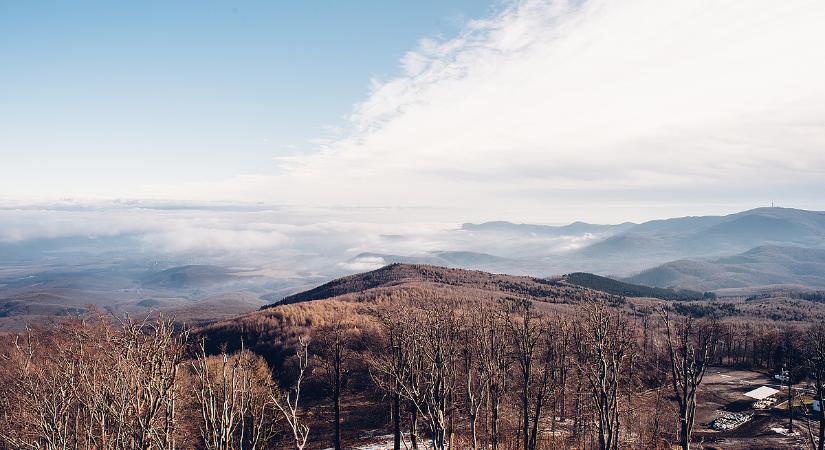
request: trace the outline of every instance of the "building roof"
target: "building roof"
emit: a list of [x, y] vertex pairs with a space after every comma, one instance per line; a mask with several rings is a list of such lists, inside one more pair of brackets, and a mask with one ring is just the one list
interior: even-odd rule
[[771, 396], [779, 392], [778, 390], [767, 386], [763, 386], [756, 389], [750, 391], [744, 394], [746, 396], [754, 399], [761, 400]]

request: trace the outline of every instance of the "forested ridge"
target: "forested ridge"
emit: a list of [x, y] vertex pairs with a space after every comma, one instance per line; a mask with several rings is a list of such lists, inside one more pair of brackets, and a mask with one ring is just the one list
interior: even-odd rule
[[710, 292], [704, 293], [685, 289], [677, 290], [666, 288], [651, 287], [637, 284], [628, 283], [590, 273], [578, 272], [565, 275], [563, 279], [572, 284], [616, 295], [635, 297], [650, 297], [668, 300], [695, 300], [705, 298], [715, 298], [714, 294]]
[[[705, 314], [701, 317], [681, 314], [675, 303], [653, 299], [631, 300], [569, 284], [424, 266], [396, 266], [377, 273], [385, 279], [369, 288], [355, 276], [340, 282], [343, 294], [279, 305], [197, 329], [189, 329], [170, 318], [123, 319], [96, 312], [3, 338], [0, 353], [0, 442], [3, 448], [208, 449], [348, 448], [386, 435], [387, 448], [538, 450], [560, 448], [687, 448], [694, 439], [694, 411], [702, 399], [702, 377], [708, 367], [748, 368], [773, 373], [790, 369], [821, 395], [825, 371], [825, 328], [819, 323]], [[818, 427], [814, 421], [812, 441], [819, 446]]]

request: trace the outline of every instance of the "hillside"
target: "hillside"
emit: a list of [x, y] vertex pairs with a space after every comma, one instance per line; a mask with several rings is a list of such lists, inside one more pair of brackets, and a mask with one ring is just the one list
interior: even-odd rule
[[632, 283], [636, 283], [659, 287], [673, 287], [683, 289], [711, 290], [787, 284], [814, 287], [825, 287], [825, 250], [808, 248], [785, 246], [760, 246], [733, 256], [708, 259], [684, 259], [666, 263], [639, 273], [623, 280]]
[[[525, 299], [533, 301], [537, 309], [555, 317], [573, 312], [576, 306], [587, 300], [606, 303], [630, 312], [648, 311], [674, 300], [673, 308], [678, 312], [699, 317], [709, 314], [725, 317], [734, 316], [739, 320], [776, 320], [784, 318], [812, 320], [825, 315], [825, 308], [822, 304], [801, 299], [763, 299], [757, 303], [738, 300], [707, 300], [698, 293], [688, 294], [636, 285], [587, 274], [573, 274], [553, 280], [424, 265], [392, 264], [376, 270], [337, 279], [263, 307], [259, 310], [205, 325], [198, 332], [213, 350], [225, 345], [231, 350], [241, 344], [280, 365], [300, 336], [306, 335], [311, 329], [323, 326], [341, 318], [355, 324], [367, 335], [376, 328], [375, 314], [395, 310], [405, 305], [475, 305], [479, 307], [498, 308], [499, 302], [505, 299]], [[590, 285], [611, 293], [580, 286], [575, 283]]]
[[434, 302], [447, 304], [462, 303], [475, 303], [495, 307], [503, 299], [526, 299], [534, 301], [538, 308], [551, 313], [565, 310], [587, 299], [622, 306], [625, 298], [566, 283], [523, 276], [501, 275], [478, 271], [423, 265], [392, 264], [379, 269], [338, 279], [301, 293], [289, 296], [274, 304], [263, 307], [258, 311], [210, 324], [202, 328], [199, 333], [215, 348], [225, 344], [231, 347], [243, 342], [250, 349], [276, 361], [285, 356], [284, 351], [312, 327], [320, 326], [338, 316], [344, 316], [360, 325], [365, 332], [375, 325], [372, 316], [377, 310], [391, 309], [396, 305]]
[[140, 280], [143, 287], [176, 288], [194, 288], [227, 282], [233, 280], [234, 277], [231, 271], [223, 267], [207, 265], [187, 265], [185, 266], [175, 267], [146, 275]]
[[643, 285], [627, 283], [618, 280], [589, 273], [578, 272], [564, 275], [563, 279], [569, 283], [588, 288], [616, 295], [631, 297], [644, 297], [657, 298], [665, 300], [695, 300], [703, 298], [703, 292], [687, 290], [677, 290], [666, 288], [651, 287]]
[[177, 321], [193, 326], [206, 324], [218, 320], [226, 319], [257, 310], [265, 301], [261, 300], [259, 296], [249, 293], [227, 293], [211, 296], [200, 301], [182, 303], [174, 307], [168, 308], [161, 311], [165, 316], [173, 316]]
[[450, 288], [457, 292], [468, 294], [474, 291], [482, 291], [489, 297], [519, 297], [544, 302], [562, 302], [579, 300], [585, 296], [607, 301], [615, 301], [614, 296], [562, 282], [554, 281], [531, 277], [494, 274], [480, 271], [459, 269], [425, 265], [399, 264], [395, 263], [373, 271], [340, 278], [307, 291], [286, 297], [276, 304], [287, 304], [346, 296], [353, 296], [359, 301], [369, 297], [371, 290], [392, 288], [399, 289], [415, 286], [427, 289], [439, 289]]

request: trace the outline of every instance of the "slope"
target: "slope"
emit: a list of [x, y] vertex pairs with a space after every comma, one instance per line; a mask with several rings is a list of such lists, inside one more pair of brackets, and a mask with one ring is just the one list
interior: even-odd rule
[[628, 282], [660, 287], [706, 290], [785, 284], [791, 284], [818, 288], [825, 287], [825, 250], [799, 247], [767, 245], [760, 246], [736, 255], [710, 259], [685, 259], [669, 262], [641, 272], [624, 280]]

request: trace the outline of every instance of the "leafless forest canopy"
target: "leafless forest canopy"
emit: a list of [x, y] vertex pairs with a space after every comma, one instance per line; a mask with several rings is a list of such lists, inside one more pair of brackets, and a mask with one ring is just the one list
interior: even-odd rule
[[[796, 383], [803, 383], [820, 399], [825, 379], [825, 327], [787, 315], [761, 316], [743, 301], [736, 315], [712, 301], [686, 302], [625, 298], [554, 281], [418, 266], [397, 266], [391, 270], [343, 280], [290, 302], [193, 330], [169, 317], [119, 318], [95, 311], [51, 325], [4, 336], [0, 353], [0, 439], [4, 449], [187, 449], [350, 448], [372, 437], [391, 448], [527, 450], [575, 448], [590, 449], [697, 447], [703, 439], [696, 432], [696, 411], [703, 401], [703, 378], [708, 370], [731, 368], [777, 373], [784, 369]], [[825, 415], [798, 416], [796, 427], [807, 447], [822, 449]]]

